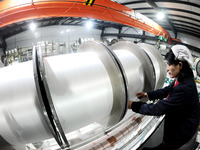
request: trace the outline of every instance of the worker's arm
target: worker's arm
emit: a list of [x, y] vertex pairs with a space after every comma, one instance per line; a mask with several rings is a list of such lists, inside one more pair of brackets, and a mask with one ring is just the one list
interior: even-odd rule
[[171, 93], [170, 94], [169, 99], [167, 100], [158, 101], [156, 104], [149, 104], [142, 102], [137, 102], [129, 101], [129, 103], [128, 108], [133, 110], [135, 112], [142, 114], [149, 115], [153, 115], [157, 116], [173, 112], [177, 112], [180, 109], [187, 108], [187, 104], [188, 100], [187, 92], [182, 88], [178, 88]]
[[150, 100], [161, 99], [166, 98], [170, 92], [170, 91], [173, 86], [172, 84], [164, 88], [153, 91], [147, 92], [148, 97]]

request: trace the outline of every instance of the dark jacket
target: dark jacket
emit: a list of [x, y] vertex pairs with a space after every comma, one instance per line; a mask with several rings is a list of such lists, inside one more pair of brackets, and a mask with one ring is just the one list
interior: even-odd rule
[[[155, 104], [148, 104], [140, 102], [133, 102], [132, 105], [132, 110], [139, 113], [147, 115], [152, 115], [156, 116], [165, 115], [164, 133], [164, 137], [163, 142], [170, 147], [177, 148], [179, 147], [185, 143], [190, 140], [197, 130], [199, 124], [200, 114], [200, 105], [196, 85], [193, 78], [186, 78], [183, 82], [174, 87], [174, 83], [162, 89], [156, 90], [157, 91], [152, 91], [147, 93], [150, 100], [158, 99], [162, 99], [164, 100], [160, 100]], [[164, 99], [162, 98], [167, 98], [168, 99]]]

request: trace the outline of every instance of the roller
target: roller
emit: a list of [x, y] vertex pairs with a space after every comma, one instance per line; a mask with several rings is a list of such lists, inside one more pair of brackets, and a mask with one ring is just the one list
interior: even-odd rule
[[197, 58], [194, 63], [194, 69], [195, 69], [198, 76], [200, 77], [200, 58]]
[[[109, 48], [100, 42], [92, 41], [88, 41], [81, 44], [77, 53], [52, 56], [43, 58], [41, 54], [36, 51], [32, 61], [25, 62], [11, 66], [5, 67], [0, 69], [0, 95], [1, 99], [0, 112], [0, 143], [4, 143], [3, 148], [7, 149], [21, 145], [45, 140], [54, 137], [61, 148], [72, 147], [76, 147], [66, 139], [65, 134], [69, 133], [92, 123], [96, 122], [100, 124], [105, 128], [104, 132], [118, 123], [122, 120], [127, 110], [128, 101], [136, 99], [135, 94], [140, 91], [147, 91], [156, 89], [163, 86], [166, 73], [164, 68], [166, 67], [164, 62], [161, 56], [153, 46], [145, 44], [136, 44], [126, 41], [121, 41], [113, 45]], [[81, 144], [85, 144], [89, 141], [88, 139]]]

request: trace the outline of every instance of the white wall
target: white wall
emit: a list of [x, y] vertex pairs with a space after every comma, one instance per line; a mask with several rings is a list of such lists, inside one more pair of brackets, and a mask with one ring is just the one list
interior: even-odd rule
[[7, 45], [7, 50], [14, 48], [23, 47], [29, 47], [38, 42], [42, 41], [65, 42], [69, 44], [70, 45], [77, 41], [80, 38], [93, 38], [98, 41], [100, 38], [101, 30], [93, 29], [89, 29], [83, 26], [82, 27], [78, 26], [51, 26], [47, 27], [39, 28], [34, 31], [29, 30], [16, 35], [6, 39]]

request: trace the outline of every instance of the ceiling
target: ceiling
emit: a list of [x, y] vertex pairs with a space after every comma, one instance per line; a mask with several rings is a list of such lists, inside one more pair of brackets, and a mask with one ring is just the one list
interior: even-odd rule
[[[50, 18], [34, 19], [34, 23], [38, 26], [36, 27], [43, 27], [57, 25], [68, 25], [77, 26], [81, 26], [88, 22], [88, 20], [87, 18], [75, 17], [48, 17]], [[0, 37], [6, 38], [5, 39], [17, 34], [23, 32], [27, 30], [29, 30], [29, 26], [32, 21], [33, 20], [26, 20], [28, 21], [18, 22], [13, 24], [0, 28]], [[94, 26], [94, 28], [102, 30], [107, 27], [109, 27], [120, 28], [120, 24], [110, 22], [106, 21], [104, 21], [96, 19], [97, 20], [93, 20]]]
[[[115, 1], [136, 11], [146, 16], [156, 22], [166, 30], [170, 32], [171, 37], [177, 38], [178, 33], [183, 33], [189, 35], [199, 38], [200, 36], [200, 30], [199, 32], [200, 26], [200, 0], [115, 0]], [[38, 27], [42, 27], [54, 25], [74, 25], [78, 26], [82, 25], [86, 22], [85, 18], [60, 17], [57, 18], [48, 18], [38, 19], [33, 22], [36, 22]], [[5, 48], [6, 44], [5, 39], [29, 29], [28, 25], [32, 22], [30, 20], [28, 21], [20, 22], [12, 24], [6, 27], [0, 28], [0, 48], [3, 47]], [[103, 31], [107, 27], [114, 27], [120, 30], [123, 25], [121, 25], [114, 23], [107, 22], [105, 21], [95, 20], [95, 27]], [[166, 15], [163, 20], [159, 20], [155, 17], [158, 11], [163, 11]], [[138, 35], [134, 36], [137, 37]]]
[[[200, 0], [118, 0], [117, 2], [130, 8], [146, 16], [154, 21], [164, 28], [166, 30], [174, 32], [171, 36], [176, 38], [178, 33], [184, 33], [199, 38], [200, 36], [200, 30], [199, 32], [200, 26]], [[156, 16], [157, 12], [160, 12], [158, 11], [163, 11], [166, 15], [166, 17], [162, 20], [158, 20]]]

